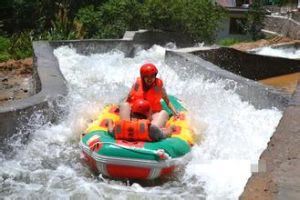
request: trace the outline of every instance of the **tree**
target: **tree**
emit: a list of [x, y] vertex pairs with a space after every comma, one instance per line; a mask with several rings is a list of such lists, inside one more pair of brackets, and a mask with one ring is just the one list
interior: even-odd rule
[[261, 30], [263, 28], [264, 24], [263, 24], [265, 16], [265, 11], [263, 7], [263, 1], [261, 0], [254, 0], [252, 4], [251, 4], [247, 15], [247, 19], [245, 27], [246, 32], [250, 34], [251, 35], [253, 40], [255, 40], [259, 39], [263, 37]]

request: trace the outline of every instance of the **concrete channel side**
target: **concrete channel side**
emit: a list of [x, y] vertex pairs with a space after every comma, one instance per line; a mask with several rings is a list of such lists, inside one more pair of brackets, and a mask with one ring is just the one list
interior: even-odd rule
[[272, 77], [288, 74], [300, 72], [300, 60], [260, 55], [255, 54], [241, 51], [231, 48], [221, 47], [207, 50], [203, 50], [193, 51], [192, 53], [224, 69], [244, 77], [254, 80], [260, 80]]
[[[132, 40], [114, 39], [108, 39], [102, 40], [78, 40], [58, 41], [50, 42], [50, 44], [53, 49], [53, 50], [59, 47], [63, 46], [67, 46], [76, 50], [76, 52], [80, 54], [87, 55], [99, 53], [104, 53], [108, 52], [112, 50], [117, 50], [125, 53], [125, 56], [129, 56], [134, 47], [133, 42]], [[53, 51], [51, 53], [53, 56]]]
[[[231, 89], [235, 88], [236, 92], [240, 95], [241, 99], [249, 102], [259, 109], [276, 107], [281, 110], [284, 110], [288, 104], [290, 99], [290, 95], [283, 91], [279, 91], [273, 88], [265, 86], [259, 83], [240, 76], [232, 73], [221, 68], [197, 56], [191, 54], [187, 51], [186, 53], [182, 52], [167, 51], [165, 59], [167, 64], [172, 67], [176, 70], [180, 70], [180, 74], [182, 79], [188, 79], [191, 77], [203, 76], [211, 81], [220, 80], [229, 80], [228, 84], [225, 88]], [[181, 70], [183, 65], [185, 70]]]
[[58, 67], [58, 64], [56, 59], [52, 53], [53, 49], [47, 42], [34, 42], [33, 44], [35, 57], [34, 58], [34, 68], [37, 70], [38, 76], [33, 76], [37, 79], [36, 82], [36, 89], [38, 90], [36, 94], [30, 97], [24, 99], [8, 102], [4, 105], [0, 107], [0, 128], [1, 132], [0, 134], [0, 138], [7, 136], [15, 132], [25, 124], [30, 123], [30, 116], [37, 111], [44, 113], [43, 114], [43, 118], [46, 121], [50, 121], [54, 120], [55, 110], [57, 110], [57, 106], [55, 102], [59, 100], [64, 97], [67, 93], [67, 89], [64, 82], [64, 78], [62, 76]]
[[253, 172], [246, 185], [240, 199], [245, 200], [253, 200], [257, 199], [268, 200], [278, 199], [279, 200], [296, 200], [300, 199], [300, 145], [300, 85], [299, 81], [296, 90], [289, 105], [283, 114], [283, 116], [275, 132], [271, 138], [265, 151], [261, 155], [259, 161], [260, 165], [265, 166], [259, 172]]

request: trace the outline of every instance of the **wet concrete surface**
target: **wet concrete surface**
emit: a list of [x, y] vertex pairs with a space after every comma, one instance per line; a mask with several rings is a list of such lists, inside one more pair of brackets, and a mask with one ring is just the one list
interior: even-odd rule
[[290, 104], [283, 114], [283, 116], [275, 132], [271, 138], [267, 148], [262, 154], [259, 162], [264, 164], [266, 166], [266, 170], [253, 173], [246, 186], [244, 192], [239, 199], [249, 200], [256, 199], [262, 199], [299, 200], [300, 198], [300, 121], [300, 85], [299, 81], [292, 100]]
[[291, 73], [293, 74], [284, 75], [270, 78], [261, 80], [259, 82], [264, 84], [266, 85], [270, 85], [278, 89], [282, 89], [292, 94], [295, 92], [297, 85], [298, 80], [300, 80], [300, 73]]

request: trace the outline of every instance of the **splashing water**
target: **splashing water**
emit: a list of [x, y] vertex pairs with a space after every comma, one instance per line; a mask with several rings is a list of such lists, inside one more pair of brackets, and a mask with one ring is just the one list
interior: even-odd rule
[[[16, 151], [15, 155], [9, 159], [0, 154], [0, 196], [10, 199], [37, 199], [41, 197], [48, 199], [178, 199], [237, 199], [241, 193], [251, 172], [250, 164], [256, 162], [282, 116], [281, 112], [275, 109], [256, 110], [249, 102], [242, 102], [238, 95], [232, 90], [224, 90], [227, 81], [210, 82], [202, 77], [192, 78], [188, 80], [181, 80], [179, 75], [169, 66], [164, 63], [165, 48], [154, 46], [150, 49], [141, 51], [133, 58], [126, 58], [122, 52], [115, 51], [87, 56], [77, 54], [75, 50], [68, 47], [60, 47], [54, 51], [59, 61], [61, 70], [68, 83], [70, 91], [67, 100], [67, 107], [70, 111], [69, 115], [57, 125], [47, 124], [33, 129], [25, 145], [18, 145], [13, 141], [9, 141]], [[184, 170], [176, 179], [159, 185], [143, 187], [137, 183], [129, 185], [123, 182], [95, 177], [80, 161], [79, 137], [88, 122], [96, 116], [106, 103], [119, 102], [125, 97], [135, 79], [139, 74], [139, 66], [146, 62], [153, 62], [159, 68], [159, 77], [163, 79], [168, 93], [175, 95], [184, 101], [190, 113], [197, 132], [203, 139], [196, 144], [192, 151], [193, 157]]]
[[279, 48], [263, 47], [264, 48], [257, 49], [255, 52], [256, 54], [263, 55], [279, 57], [294, 59], [300, 59], [300, 49], [294, 48], [295, 47], [283, 48]]

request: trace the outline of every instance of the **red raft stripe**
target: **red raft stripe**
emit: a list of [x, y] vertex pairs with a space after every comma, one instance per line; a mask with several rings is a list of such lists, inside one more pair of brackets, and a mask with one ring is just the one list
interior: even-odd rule
[[172, 167], [163, 168], [160, 173], [160, 176], [168, 175], [172, 173], [174, 171], [175, 167], [176, 166], [170, 166]]
[[83, 158], [87, 164], [91, 169], [93, 171], [98, 173], [97, 165], [95, 160], [87, 154], [83, 152]]
[[148, 175], [149, 176], [151, 169], [147, 168], [143, 168], [139, 167], [131, 166], [117, 165], [107, 164], [107, 171], [110, 176], [116, 178], [120, 178], [139, 179], [147, 179]]

